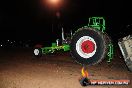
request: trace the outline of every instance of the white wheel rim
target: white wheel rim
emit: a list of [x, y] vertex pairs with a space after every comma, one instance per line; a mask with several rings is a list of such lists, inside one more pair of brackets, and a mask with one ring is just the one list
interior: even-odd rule
[[39, 50], [38, 49], [34, 49], [34, 53], [36, 56], [39, 55]]
[[[96, 43], [92, 37], [88, 36], [84, 36], [82, 37], [77, 41], [76, 46], [76, 50], [79, 55], [84, 58], [87, 59], [91, 57], [96, 53], [96, 49], [97, 49]], [[81, 46], [83, 42], [85, 42], [86, 41], [91, 41], [94, 45], [94, 50], [90, 53], [86, 53], [82, 50]]]

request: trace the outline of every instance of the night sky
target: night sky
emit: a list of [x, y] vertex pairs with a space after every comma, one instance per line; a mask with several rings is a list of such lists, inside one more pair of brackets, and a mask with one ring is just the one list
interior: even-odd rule
[[[57, 38], [60, 38], [61, 34], [61, 30], [58, 26], [63, 26], [63, 27], [66, 32], [70, 32], [70, 30], [73, 30], [73, 32], [79, 28], [88, 24], [88, 18], [92, 16], [101, 16], [105, 17], [107, 26], [106, 32], [115, 40], [119, 38], [128, 34], [132, 33], [132, 29], [125, 29], [126, 25], [131, 24], [132, 24], [132, 16], [131, 11], [132, 6], [131, 3], [125, 0], [120, 1], [104, 0], [65, 0], [59, 8], [54, 8], [50, 7], [45, 3], [42, 4], [42, 0], [1, 0], [0, 3], [0, 40], [8, 39], [21, 40], [26, 40], [30, 39], [36, 41], [46, 41], [53, 40]], [[60, 15], [59, 19], [56, 14], [58, 13]]]

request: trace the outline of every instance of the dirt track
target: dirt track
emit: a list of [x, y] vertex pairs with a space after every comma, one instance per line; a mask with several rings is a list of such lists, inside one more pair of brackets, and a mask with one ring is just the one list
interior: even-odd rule
[[[22, 49], [19, 50], [7, 50], [9, 51], [4, 50], [0, 50], [0, 88], [83, 88], [80, 84], [78, 80], [79, 79], [81, 75], [80, 70], [81, 70], [81, 66], [72, 60], [72, 59], [69, 54], [69, 53], [53, 55], [42, 56], [44, 57], [37, 59], [32, 56], [32, 50]], [[89, 78], [92, 79], [132, 79], [132, 73], [129, 72], [126, 67], [122, 58], [120, 58], [120, 52], [118, 52], [115, 57], [112, 63], [106, 63], [106, 61], [104, 61], [101, 63], [97, 65], [93, 66], [88, 66], [87, 68], [89, 72]], [[90, 86], [86, 88], [132, 88], [132, 84], [128, 84], [130, 85], [116, 86]]]

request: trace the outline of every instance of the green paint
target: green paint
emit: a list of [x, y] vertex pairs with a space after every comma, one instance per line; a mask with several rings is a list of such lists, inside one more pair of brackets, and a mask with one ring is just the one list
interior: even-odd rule
[[60, 45], [62, 46], [57, 46], [56, 43], [52, 43], [52, 46], [50, 47], [44, 47], [40, 49], [42, 49], [42, 53], [45, 54], [54, 53], [56, 51], [61, 51], [59, 50], [68, 51], [70, 50], [70, 45], [66, 44]]
[[99, 30], [103, 32], [104, 34], [105, 28], [105, 19], [102, 17], [90, 17], [89, 20], [88, 27], [94, 28]]
[[108, 59], [107, 62], [111, 62], [111, 61], [113, 57], [114, 51], [113, 53], [114, 47], [113, 49], [113, 44], [112, 43], [108, 45], [108, 50], [109, 50], [107, 54]]

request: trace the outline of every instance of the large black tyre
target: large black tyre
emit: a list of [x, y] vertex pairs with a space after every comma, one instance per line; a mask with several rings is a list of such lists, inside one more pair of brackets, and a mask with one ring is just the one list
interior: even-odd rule
[[[100, 62], [106, 55], [107, 51], [107, 45], [109, 41], [107, 37], [106, 36], [108, 35], [105, 35], [101, 32], [93, 28], [81, 28], [76, 32], [75, 33], [72, 38], [71, 45], [71, 53], [72, 57], [76, 60], [75, 61], [83, 65], [93, 65]], [[92, 48], [87, 48], [89, 47], [94, 47]], [[91, 46], [90, 44], [91, 42]], [[86, 42], [88, 43], [85, 43]], [[85, 46], [86, 45], [88, 46]], [[86, 48], [83, 48], [84, 47]], [[90, 50], [91, 49], [93, 50]]]
[[42, 56], [42, 49], [40, 48], [35, 48], [33, 54], [35, 55], [33, 56], [40, 57]]

